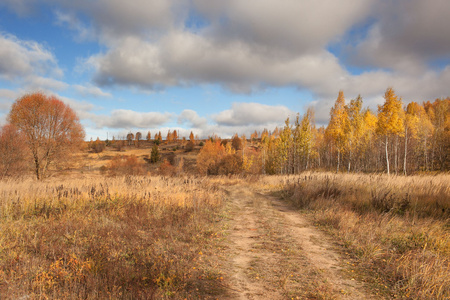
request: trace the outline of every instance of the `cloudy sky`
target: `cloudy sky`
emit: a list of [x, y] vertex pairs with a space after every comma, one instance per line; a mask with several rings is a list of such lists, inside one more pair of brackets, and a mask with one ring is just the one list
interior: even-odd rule
[[361, 94], [365, 105], [374, 109], [383, 102], [383, 94], [387, 87], [392, 87], [405, 103], [450, 96], [450, 17], [450, 0], [440, 0], [207, 0], [1, 0], [0, 5], [0, 123], [4, 124], [11, 104], [23, 94], [38, 90], [57, 95], [76, 110], [86, 130], [87, 138], [121, 136], [130, 131], [152, 132], [178, 129], [186, 137], [190, 130], [203, 137], [214, 133], [224, 137], [282, 125], [285, 119], [305, 112], [308, 107], [315, 108], [317, 124], [326, 124], [330, 109], [337, 97], [339, 90], [343, 90], [347, 101]]

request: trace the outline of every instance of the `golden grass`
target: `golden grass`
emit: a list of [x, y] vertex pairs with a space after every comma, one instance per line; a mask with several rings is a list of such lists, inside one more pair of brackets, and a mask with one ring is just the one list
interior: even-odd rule
[[281, 190], [285, 197], [299, 208], [310, 212], [318, 225], [328, 230], [339, 239], [348, 252], [356, 258], [361, 269], [365, 270], [368, 279], [382, 292], [387, 292], [389, 297], [395, 298], [434, 299], [450, 299], [450, 175], [400, 177], [380, 175], [314, 173], [306, 173], [295, 177], [276, 177], [263, 179], [260, 185]]
[[142, 299], [172, 297], [178, 298], [211, 296], [218, 292], [214, 282], [218, 272], [205, 267], [206, 254], [218, 236], [218, 213], [222, 205], [222, 193], [217, 186], [206, 179], [147, 177], [128, 177], [67, 180], [50, 179], [44, 182], [11, 180], [0, 182], [0, 294], [2, 298], [30, 298], [87, 299], [110, 298]]

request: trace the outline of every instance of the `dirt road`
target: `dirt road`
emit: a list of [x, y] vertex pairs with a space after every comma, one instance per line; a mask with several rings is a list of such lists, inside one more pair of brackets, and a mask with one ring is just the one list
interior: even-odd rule
[[298, 212], [291, 210], [289, 206], [274, 197], [262, 195], [241, 185], [237, 185], [226, 188], [229, 195], [229, 227], [227, 231], [228, 259], [226, 268], [229, 280], [229, 298], [234, 299], [372, 299], [362, 284], [345, 271], [345, 265], [349, 263], [335, 250], [335, 246], [330, 238], [313, 226], [309, 220]]

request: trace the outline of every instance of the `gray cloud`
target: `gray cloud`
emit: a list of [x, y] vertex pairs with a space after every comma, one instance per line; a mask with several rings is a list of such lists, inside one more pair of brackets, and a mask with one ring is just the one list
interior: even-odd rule
[[[186, 4], [175, 0], [167, 1], [157, 0], [143, 3], [139, 1], [132, 6], [119, 1], [100, 0], [94, 3], [85, 0], [74, 3], [65, 0], [62, 7], [74, 13], [82, 12], [90, 16], [102, 42], [110, 48], [104, 53], [92, 56], [86, 61], [95, 69], [94, 82], [100, 86], [115, 85], [132, 86], [147, 90], [158, 90], [173, 86], [187, 86], [203, 83], [217, 84], [235, 93], [249, 93], [269, 87], [293, 86], [310, 90], [320, 103], [331, 100], [341, 88], [351, 94], [366, 93], [370, 99], [379, 97], [389, 85], [397, 87], [407, 95], [420, 95], [427, 98], [438, 95], [445, 85], [447, 71], [429, 68], [431, 60], [448, 58], [450, 51], [450, 39], [446, 31], [450, 24], [445, 14], [448, 10], [449, 1], [437, 0], [424, 2], [419, 0], [383, 1], [368, 0], [360, 1], [334, 1], [290, 0], [281, 2], [273, 0], [251, 1], [227, 0], [194, 0]], [[373, 66], [373, 70], [354, 75], [348, 72], [344, 63], [349, 61], [356, 65]], [[194, 12], [201, 22], [192, 28], [186, 26], [190, 12]], [[326, 50], [331, 44], [341, 46], [343, 57]], [[422, 82], [430, 83], [435, 89], [415, 89]], [[356, 28], [363, 31], [358, 35], [352, 30]]]
[[205, 32], [213, 39], [241, 40], [251, 44], [257, 44], [263, 51], [282, 50], [283, 52], [290, 51], [290, 55], [300, 53], [315, 51], [324, 47], [331, 41], [342, 35], [353, 25], [366, 17], [370, 13], [372, 0], [354, 1], [349, 0], [339, 1], [328, 0], [320, 1], [306, 0], [302, 1], [294, 0], [286, 0], [281, 3], [275, 0], [252, 0], [248, 1], [232, 0], [227, 1], [215, 0], [194, 0], [194, 6], [210, 21], [211, 25]]
[[360, 65], [393, 69], [407, 73], [419, 74], [426, 71], [429, 62], [438, 59], [450, 59], [450, 37], [448, 33], [450, 26], [450, 20], [447, 15], [450, 10], [450, 2], [443, 0], [422, 1], [418, 0], [401, 0], [397, 1], [386, 1], [378, 2], [372, 14], [375, 20], [369, 30], [367, 36], [358, 41], [355, 48], [351, 47], [347, 49], [351, 61]]

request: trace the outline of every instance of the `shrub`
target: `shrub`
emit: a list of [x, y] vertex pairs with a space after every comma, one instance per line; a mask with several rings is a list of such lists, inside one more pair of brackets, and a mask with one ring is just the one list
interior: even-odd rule
[[161, 175], [166, 176], [174, 176], [176, 173], [176, 167], [171, 164], [166, 158], [160, 166], [160, 171]]
[[133, 155], [129, 156], [115, 156], [111, 161], [106, 167], [106, 172], [109, 176], [128, 175], [143, 175], [146, 173], [145, 164], [139, 161], [137, 157]]
[[193, 141], [189, 141], [189, 143], [188, 141], [185, 147], [186, 152], [191, 152], [194, 148], [195, 145]]
[[106, 143], [102, 141], [97, 138], [97, 140], [92, 142], [90, 142], [89, 147], [94, 153], [100, 153], [104, 151], [106, 146]]

